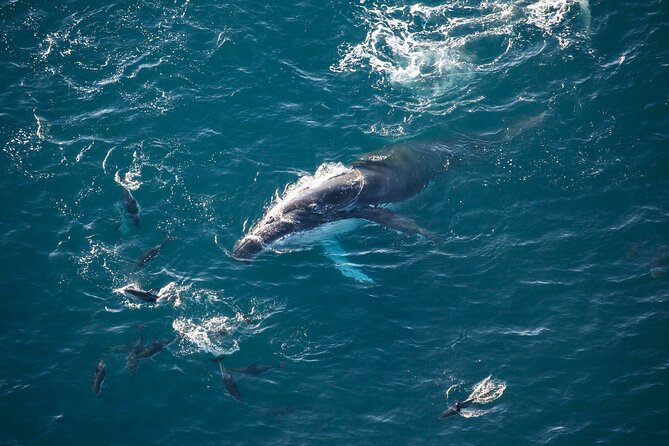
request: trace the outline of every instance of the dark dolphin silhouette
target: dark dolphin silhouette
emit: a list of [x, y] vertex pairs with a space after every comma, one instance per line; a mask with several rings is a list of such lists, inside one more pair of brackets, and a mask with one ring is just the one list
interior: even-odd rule
[[101, 387], [106, 375], [106, 365], [103, 359], [101, 359], [96, 366], [92, 382], [92, 390], [98, 398], [101, 393]]
[[133, 377], [137, 369], [139, 360], [138, 355], [144, 348], [144, 340], [143, 333], [140, 332], [139, 337], [135, 343], [129, 345], [126, 356], [126, 364], [130, 372]]
[[284, 363], [280, 363], [276, 365], [264, 366], [266, 365], [259, 365], [255, 363], [247, 367], [243, 368], [233, 369], [233, 371], [246, 374], [253, 375], [258, 375], [269, 371], [275, 369], [284, 367]]
[[213, 358], [212, 361], [217, 362], [219, 366], [221, 372], [223, 384], [230, 395], [239, 401], [243, 402], [241, 395], [232, 376], [225, 368], [222, 363], [222, 356], [217, 358]]
[[154, 259], [159, 255], [164, 245], [168, 241], [174, 240], [176, 239], [172, 236], [166, 233], [165, 238], [162, 242], [155, 246], [147, 250], [141, 254], [138, 258], [136, 262], [135, 269], [138, 269], [144, 266], [145, 264]]
[[139, 227], [140, 223], [139, 212], [139, 208], [137, 202], [132, 195], [129, 189], [122, 185], [124, 200], [124, 204], [126, 211], [127, 211], [136, 227]]
[[157, 294], [159, 290], [155, 289], [152, 289], [148, 291], [137, 289], [130, 286], [122, 289], [123, 292], [128, 294], [133, 297], [141, 300], [147, 302], [153, 303], [160, 299], [160, 296]]
[[160, 352], [166, 347], [172, 343], [176, 339], [176, 335], [172, 337], [167, 339], [154, 340], [150, 345], [142, 350], [136, 354], [136, 358], [139, 359], [149, 358], [155, 355]]

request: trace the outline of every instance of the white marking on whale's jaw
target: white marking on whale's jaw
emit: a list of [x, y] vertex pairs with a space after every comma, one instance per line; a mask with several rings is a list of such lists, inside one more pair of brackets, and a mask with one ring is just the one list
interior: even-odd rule
[[278, 253], [289, 252], [306, 249], [321, 242], [326, 239], [353, 231], [363, 224], [363, 220], [359, 219], [346, 219], [327, 223], [310, 230], [293, 233], [271, 244], [268, 248]]

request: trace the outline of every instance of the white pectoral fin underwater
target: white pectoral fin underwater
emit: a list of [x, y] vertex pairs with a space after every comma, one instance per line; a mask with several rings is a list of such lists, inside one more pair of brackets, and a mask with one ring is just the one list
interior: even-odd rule
[[321, 244], [327, 257], [333, 261], [335, 266], [344, 276], [365, 284], [371, 284], [375, 282], [368, 276], [356, 265], [352, 263], [347, 259], [346, 254], [347, 254], [336, 239], [329, 238], [322, 241]]
[[[438, 175], [447, 170], [453, 154], [438, 142], [415, 141], [394, 145], [363, 157], [349, 166], [338, 164], [323, 164], [313, 176], [305, 176], [293, 185], [289, 185], [282, 196], [277, 198], [264, 215], [234, 246], [232, 256], [239, 260], [251, 260], [274, 244], [336, 222], [354, 219], [363, 219], [411, 236], [419, 235], [431, 240], [439, 238], [435, 233], [419, 226], [414, 220], [389, 209], [385, 205], [402, 202], [418, 194]], [[347, 260], [345, 253], [337, 241], [323, 238], [322, 242], [327, 256], [333, 260], [337, 269], [345, 276], [364, 283], [372, 283], [370, 278]]]

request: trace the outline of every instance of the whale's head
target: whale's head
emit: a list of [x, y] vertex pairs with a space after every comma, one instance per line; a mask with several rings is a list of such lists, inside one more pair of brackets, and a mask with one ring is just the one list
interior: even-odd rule
[[296, 232], [299, 232], [305, 229], [305, 225], [304, 212], [296, 211], [281, 213], [269, 213], [251, 228], [252, 229], [233, 246], [232, 257], [238, 260], [251, 260], [266, 248], [276, 241], [283, 239]]
[[264, 247], [262, 242], [254, 237], [246, 236], [236, 242], [233, 248], [232, 255], [235, 259], [240, 260], [250, 260], [260, 253]]

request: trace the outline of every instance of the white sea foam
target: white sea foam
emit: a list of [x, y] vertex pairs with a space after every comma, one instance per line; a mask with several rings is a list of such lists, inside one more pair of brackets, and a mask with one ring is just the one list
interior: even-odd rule
[[325, 163], [320, 165], [313, 175], [303, 175], [294, 183], [288, 184], [285, 188], [283, 193], [279, 199], [279, 202], [289, 201], [303, 194], [306, 190], [316, 188], [331, 178], [344, 174], [350, 171], [350, 167], [346, 167], [341, 163]]
[[191, 354], [204, 352], [217, 356], [231, 354], [239, 349], [239, 343], [238, 338], [233, 335], [240, 323], [244, 321], [241, 315], [232, 318], [225, 316], [217, 315], [200, 319], [183, 317], [175, 319], [172, 324], [173, 328], [180, 336], [182, 340], [180, 349], [180, 353], [185, 354]]
[[571, 29], [564, 30], [562, 27], [569, 23], [569, 16], [574, 13], [574, 6], [577, 5], [583, 18], [583, 27], [587, 33], [590, 27], [590, 10], [588, 0], [539, 0], [527, 6], [527, 23], [531, 24], [542, 30], [546, 35], [555, 37], [558, 41], [560, 47], [564, 49], [572, 43], [575, 38], [574, 31]]
[[[488, 404], [496, 400], [502, 396], [507, 386], [505, 382], [489, 376], [473, 386], [472, 393], [466, 399], [471, 400], [477, 405], [462, 409], [459, 413], [462, 417], [469, 418], [474, 418], [479, 417], [491, 411], [493, 409], [484, 409], [479, 406]], [[445, 393], [447, 399], [451, 391], [461, 385], [460, 382], [449, 387]]]
[[442, 5], [430, 6], [420, 3], [396, 6], [392, 3], [362, 4], [359, 8], [359, 20], [367, 32], [363, 40], [357, 43], [342, 43], [339, 60], [329, 68], [335, 72], [368, 71], [374, 75], [376, 87], [388, 86], [405, 88], [416, 93], [417, 98], [407, 106], [412, 111], [433, 111], [438, 108], [441, 115], [452, 111], [431, 100], [454, 90], [451, 107], [459, 107], [459, 99], [468, 99], [472, 77], [481, 73], [499, 70], [500, 66], [519, 57], [530, 57], [523, 54], [523, 47], [531, 37], [532, 29], [539, 29], [545, 37], [555, 39], [562, 50], [587, 34], [590, 24], [590, 8], [587, 0], [563, 0], [515, 1], [485, 0], [477, 1], [451, 0]]
[[501, 397], [507, 387], [505, 382], [497, 379], [493, 379], [492, 376], [488, 376], [483, 380], [475, 385], [471, 393], [468, 398], [480, 404], [487, 404], [494, 401], [500, 397]]
[[142, 184], [140, 180], [142, 167], [146, 161], [146, 157], [141, 151], [135, 150], [133, 153], [133, 160], [130, 167], [122, 177], [120, 173], [120, 170], [115, 173], [115, 181], [119, 184], [131, 190], [137, 190]]
[[75, 160], [77, 163], [81, 161], [81, 160], [85, 154], [87, 152], [93, 147], [94, 143], [94, 141], [93, 141], [86, 147], [81, 150], [76, 156]]
[[44, 140], [44, 132], [40, 118], [36, 115], [36, 110], [33, 110], [33, 114], [36, 120], [37, 127], [36, 131], [36, 135], [39, 140]]

